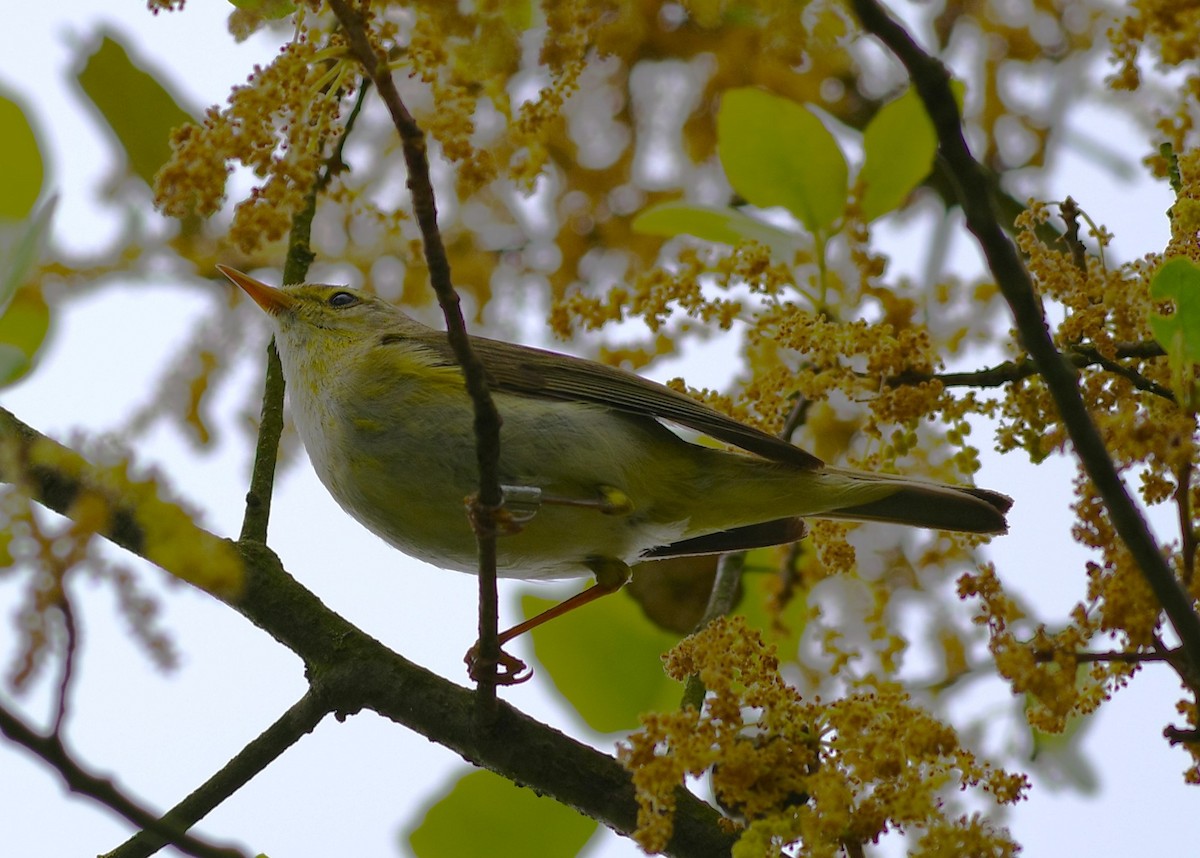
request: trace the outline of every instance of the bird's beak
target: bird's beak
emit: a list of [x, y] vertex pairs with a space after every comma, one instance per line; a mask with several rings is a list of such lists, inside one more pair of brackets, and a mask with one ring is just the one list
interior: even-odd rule
[[291, 309], [295, 303], [295, 298], [282, 291], [263, 283], [235, 269], [218, 263], [215, 267], [233, 283], [238, 286], [244, 291], [265, 311], [274, 316]]

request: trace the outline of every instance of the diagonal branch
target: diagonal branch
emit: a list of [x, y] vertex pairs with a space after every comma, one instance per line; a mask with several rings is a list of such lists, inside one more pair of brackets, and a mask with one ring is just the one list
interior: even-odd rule
[[1168, 616], [1186, 652], [1191, 668], [1183, 677], [1192, 689], [1200, 694], [1200, 621], [1189, 597], [1167, 563], [1147, 525], [1125, 488], [1078, 388], [1075, 368], [1055, 348], [1031, 276], [997, 219], [983, 169], [970, 152], [962, 132], [961, 118], [949, 84], [949, 73], [939, 61], [925, 52], [876, 0], [853, 0], [853, 7], [865, 30], [878, 38], [903, 63], [934, 124], [939, 141], [939, 149], [955, 181], [968, 226], [984, 253], [990, 270], [1009, 305], [1022, 342], [1050, 391], [1080, 460], [1104, 502], [1114, 526]]
[[[369, 709], [457, 752], [467, 760], [569, 806], [628, 837], [636, 828], [637, 808], [631, 776], [614, 758], [568, 737], [499, 700], [494, 721], [482, 727], [476, 718], [476, 695], [402, 658], [323, 605], [319, 599], [284, 571], [277, 557], [265, 545], [251, 540], [233, 545], [194, 525], [176, 537], [203, 551], [212, 544], [235, 549], [245, 570], [244, 586], [237, 595], [225, 594], [225, 602], [304, 660], [314, 692], [328, 710], [343, 715]], [[673, 838], [666, 849], [667, 855], [728, 858], [735, 837], [722, 829], [717, 811], [680, 787]], [[86, 484], [88, 464], [78, 456], [67, 471], [44, 467], [25, 475], [23, 486], [37, 502], [69, 517], [72, 501]], [[144, 536], [119, 509], [101, 535], [144, 557]], [[23, 446], [53, 443], [0, 408], [0, 443], [11, 441]], [[11, 481], [16, 475], [4, 473], [0, 460], [0, 481]]]
[[495, 713], [495, 666], [500, 654], [497, 638], [496, 549], [495, 513], [502, 503], [499, 476], [500, 431], [501, 419], [490, 394], [484, 367], [471, 348], [459, 300], [452, 284], [449, 262], [437, 222], [436, 202], [430, 178], [427, 143], [423, 132], [405, 106], [388, 69], [369, 39], [364, 15], [344, 0], [331, 0], [329, 4], [344, 29], [349, 45], [386, 105], [401, 139], [409, 176], [408, 182], [416, 218], [420, 228], [431, 282], [446, 320], [448, 339], [464, 375], [465, 385], [474, 405], [477, 460], [481, 485], [472, 515], [479, 551], [480, 617], [479, 661], [481, 668], [479, 686], [480, 712], [485, 721]]
[[71, 791], [91, 797], [139, 827], [151, 831], [161, 844], [171, 844], [186, 854], [200, 858], [244, 858], [244, 853], [236, 849], [215, 846], [186, 833], [188, 827], [161, 820], [130, 798], [111, 781], [88, 772], [73, 759], [57, 735], [40, 735], [6, 708], [0, 706], [0, 734], [33, 753], [57, 772]]
[[[1175, 396], [1169, 389], [1146, 377], [1132, 368], [1116, 361], [1125, 358], [1148, 358], [1165, 356], [1163, 349], [1156, 342], [1118, 344], [1114, 359], [1107, 358], [1094, 346], [1080, 344], [1068, 348], [1060, 354], [1073, 365], [1080, 369], [1094, 365], [1126, 379], [1136, 388], [1175, 402]], [[938, 380], [946, 387], [997, 387], [1037, 375], [1040, 371], [1035, 361], [1028, 357], [1020, 357], [982, 370], [946, 373], [905, 372], [885, 379], [884, 383], [892, 387]]]
[[103, 858], [148, 858], [171, 841], [162, 836], [161, 830], [181, 832], [186, 831], [273, 762], [303, 736], [312, 731], [330, 710], [325, 700], [310, 690], [259, 736], [253, 740], [208, 780], [158, 820], [157, 827], [146, 827]]

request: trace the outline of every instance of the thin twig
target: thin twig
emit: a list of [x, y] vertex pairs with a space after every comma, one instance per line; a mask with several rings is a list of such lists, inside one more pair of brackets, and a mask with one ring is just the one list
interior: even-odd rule
[[[717, 618], [728, 615], [736, 603], [740, 581], [745, 567], [746, 551], [736, 551], [721, 555], [718, 561], [716, 573], [704, 614], [696, 625], [693, 634], [701, 631]], [[698, 674], [692, 674], [687, 679], [681, 702], [681, 707], [690, 706], [698, 711], [702, 706], [706, 690]]]
[[479, 618], [478, 709], [483, 724], [495, 717], [495, 667], [500, 655], [497, 639], [496, 549], [494, 517], [502, 502], [498, 470], [501, 420], [490, 395], [484, 368], [470, 346], [459, 298], [452, 284], [449, 262], [437, 222], [436, 202], [430, 178], [426, 139], [423, 132], [405, 106], [388, 69], [371, 42], [363, 14], [344, 0], [330, 0], [330, 6], [343, 28], [350, 47], [378, 91], [388, 109], [402, 142], [414, 212], [421, 231], [430, 280], [446, 320], [448, 337], [474, 406], [474, 426], [480, 487], [471, 517], [476, 526], [479, 560], [480, 610]]
[[259, 427], [249, 487], [246, 496], [246, 504], [240, 536], [240, 540], [266, 541], [279, 445], [284, 423], [283, 416], [284, 380], [278, 353], [273, 338], [267, 348], [267, 359]]
[[[273, 338], [267, 348], [267, 361], [259, 429], [249, 489], [246, 496], [246, 506], [240, 538], [244, 540], [266, 541], [279, 445], [284, 425], [283, 408], [285, 385], [278, 353]], [[335, 176], [346, 168], [342, 156], [345, 143], [359, 114], [368, 85], [364, 82], [332, 153], [326, 160], [323, 172], [316, 179], [306, 195], [304, 206], [293, 216], [281, 281], [286, 285], [302, 283], [315, 256], [310, 246], [312, 224], [318, 198]]]
[[866, 30], [880, 39], [905, 66], [934, 124], [940, 149], [958, 186], [959, 198], [968, 226], [982, 248], [990, 270], [1009, 305], [1024, 348], [1028, 351], [1054, 400], [1080, 460], [1105, 503], [1114, 526], [1170, 620], [1185, 650], [1191, 669], [1183, 672], [1183, 679], [1195, 693], [1200, 694], [1200, 621], [1189, 597], [1167, 563], [1138, 508], [1134, 505], [1080, 393], [1074, 368], [1056, 349], [1031, 277], [1018, 252], [996, 218], [982, 168], [970, 152], [963, 135], [961, 119], [945, 67], [919, 47], [907, 31], [888, 14], [876, 0], [853, 0], [853, 7]]
[[1088, 275], [1087, 250], [1079, 235], [1079, 223], [1080, 209], [1072, 197], [1068, 196], [1060, 205], [1060, 212], [1066, 226], [1066, 230], [1062, 238], [1068, 246], [1072, 254], [1073, 262], [1086, 282]]
[[1191, 498], [1191, 483], [1195, 465], [1188, 459], [1181, 465], [1176, 474], [1177, 484], [1175, 494], [1175, 502], [1177, 510], [1181, 542], [1181, 575], [1184, 586], [1190, 588], [1193, 579], [1197, 545], [1196, 534], [1193, 524], [1193, 516]]
[[148, 829], [186, 854], [202, 858], [245, 858], [244, 853], [233, 848], [216, 846], [189, 835], [182, 829], [162, 822], [150, 811], [142, 807], [124, 793], [111, 781], [86, 772], [70, 755], [57, 735], [40, 735], [5, 707], [0, 706], [0, 733], [13, 742], [27, 749], [57, 772], [71, 791], [94, 799], [119, 814], [139, 828]]
[[[745, 570], [746, 551], [736, 551], [721, 555], [718, 561], [716, 572], [705, 611], [693, 630], [693, 634], [700, 632], [716, 619], [730, 614], [736, 605], [741, 580]], [[796, 400], [779, 434], [785, 440], [790, 440], [792, 435], [804, 424], [812, 401], [800, 395]], [[681, 707], [701, 708], [706, 693], [706, 689], [698, 674], [691, 674], [687, 679], [681, 701]]]
[[67, 714], [69, 690], [74, 673], [75, 660], [78, 650], [78, 629], [73, 609], [67, 596], [64, 582], [60, 582], [61, 599], [58, 606], [62, 615], [66, 638], [62, 673], [57, 696], [56, 713], [51, 733], [56, 737], [60, 736]]
[[[1115, 362], [1120, 359], [1143, 359], [1166, 356], [1158, 342], [1119, 344], [1115, 350], [1115, 359], [1106, 358], [1094, 345], [1076, 345], [1061, 352], [1063, 358], [1079, 369], [1094, 365], [1125, 378], [1136, 388], [1174, 402], [1176, 397], [1169, 389], [1145, 377], [1131, 368]], [[893, 387], [937, 380], [945, 387], [965, 387], [984, 388], [1001, 386], [1039, 374], [1038, 366], [1031, 358], [1021, 357], [982, 370], [950, 373], [932, 373], [908, 372], [885, 378], [884, 384]]]
[[1200, 742], [1200, 730], [1192, 729], [1183, 729], [1172, 726], [1168, 726], [1163, 729], [1163, 734], [1170, 744], [1188, 744]]
[[[310, 690], [267, 729], [247, 745], [215, 774], [160, 818], [159, 825], [170, 831], [186, 831], [273, 762], [301, 738], [313, 730], [330, 709], [327, 702]], [[102, 858], [147, 858], [169, 843], [160, 834], [149, 828], [144, 829]]]
[[[1080, 663], [1113, 662], [1132, 664], [1162, 662], [1174, 664], [1176, 659], [1174, 650], [1152, 652], [1108, 651], [1103, 652], [1081, 651], [1073, 652], [1068, 654], [1071, 659]], [[1034, 650], [1033, 654], [1035, 662], [1052, 662], [1060, 653], [1054, 650]]]

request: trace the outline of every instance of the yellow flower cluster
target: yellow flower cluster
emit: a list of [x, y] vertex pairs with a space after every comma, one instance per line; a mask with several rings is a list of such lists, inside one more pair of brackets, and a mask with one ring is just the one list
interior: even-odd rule
[[1118, 26], [1110, 30], [1110, 39], [1115, 59], [1121, 64], [1112, 82], [1115, 88], [1134, 89], [1140, 85], [1141, 77], [1137, 64], [1140, 53], [1149, 44], [1153, 44], [1155, 59], [1166, 66], [1179, 66], [1196, 59], [1200, 54], [1200, 9], [1189, 3], [1180, 3], [1175, 0], [1135, 0], [1127, 4], [1128, 11]]
[[1015, 694], [1027, 695], [1026, 718], [1031, 727], [1049, 733], [1062, 733], [1070, 718], [1092, 712], [1109, 697], [1109, 689], [1121, 686], [1133, 668], [1123, 663], [1093, 663], [1089, 676], [1080, 677], [1078, 654], [1086, 649], [1099, 624], [1081, 604], [1072, 611], [1072, 623], [1053, 634], [1044, 627], [1037, 628], [1027, 640], [1019, 638], [1014, 628], [1023, 618], [1023, 613], [1002, 588], [994, 568], [989, 565], [959, 579], [959, 593], [962, 598], [979, 598], [980, 606], [975, 622], [988, 628], [989, 647], [1000, 675], [1009, 681]]
[[806, 701], [780, 677], [774, 651], [739, 618], [721, 619], [681, 643], [665, 657], [667, 673], [678, 679], [697, 674], [709, 692], [702, 709], [644, 716], [643, 727], [619, 749], [620, 760], [632, 773], [639, 804], [638, 842], [649, 851], [661, 851], [670, 839], [676, 792], [686, 777], [709, 773], [715, 798], [742, 830], [734, 856], [782, 855], [785, 848], [803, 843], [804, 854], [818, 858], [839, 854], [845, 845], [860, 847], [892, 829], [926, 831], [925, 855], [952, 855], [937, 844], [972, 842], [984, 848], [976, 854], [1011, 854], [1011, 840], [975, 819], [948, 819], [941, 794], [946, 787], [979, 788], [999, 804], [1020, 801], [1027, 786], [1024, 775], [1011, 775], [982, 762], [962, 746], [955, 731], [916, 706], [899, 687], [887, 683], [860, 689], [836, 702]]
[[[1043, 298], [1061, 308], [1064, 317], [1053, 333], [1060, 350], [1081, 358], [1080, 387], [1114, 462], [1123, 470], [1137, 468], [1139, 494], [1147, 505], [1178, 501], [1190, 531], [1194, 524], [1200, 492], [1192, 483], [1196, 448], [1196, 418], [1172, 397], [1169, 363], [1156, 349], [1146, 318], [1155, 307], [1149, 296], [1149, 281], [1158, 264], [1153, 258], [1110, 269], [1099, 256], [1079, 257], [1038, 240], [1036, 229], [1050, 217], [1046, 206], [1035, 204], [1018, 220], [1022, 230], [1018, 240]], [[989, 626], [991, 649], [1001, 673], [1012, 683], [1014, 691], [1029, 695], [1028, 721], [1049, 732], [1062, 731], [1069, 717], [1091, 711], [1114, 690], [1123, 686], [1134, 669], [1129, 660], [1120, 658], [1091, 664], [1089, 681], [1078, 681], [1076, 654], [1093, 649], [1101, 639], [1116, 641], [1119, 649], [1134, 655], [1160, 647], [1161, 608], [1115, 530], [1103, 502], [1081, 468], [1074, 482], [1076, 521], [1071, 535], [1098, 556], [1087, 564], [1087, 596], [1073, 611], [1070, 624], [1053, 634], [1042, 628], [1026, 629], [1020, 637], [1011, 625], [1021, 617], [990, 570], [962, 579], [960, 595], [980, 597], [983, 606], [978, 621]], [[999, 410], [1002, 422], [998, 438], [1002, 450], [1023, 448], [1035, 462], [1065, 447], [1067, 434], [1047, 389], [1035, 375], [1007, 385]], [[1196, 256], [1195, 223], [1183, 228], [1178, 225], [1191, 209], [1178, 205], [1172, 212], [1177, 250]], [[1193, 580], [1182, 552], [1172, 559], [1184, 581]], [[1190, 532], [1165, 548], [1176, 551], [1194, 540]], [[1103, 249], [1109, 238], [1101, 228], [1092, 228]], [[1193, 160], [1189, 155], [1182, 163], [1191, 172]], [[1179, 485], [1190, 486], [1184, 497]]]
[[333, 46], [337, 37], [303, 29], [266, 68], [256, 67], [247, 85], [234, 88], [226, 109], [209, 108], [202, 125], [185, 125], [173, 132], [171, 157], [157, 174], [155, 184], [156, 203], [166, 214], [181, 218], [195, 214], [206, 217], [220, 210], [232, 161], [249, 167], [262, 182], [253, 188], [249, 197], [238, 203], [228, 237], [246, 254], [284, 237], [317, 179], [328, 146], [332, 144], [343, 98], [355, 87], [352, 67], [336, 47], [322, 52], [317, 45], [327, 40]]

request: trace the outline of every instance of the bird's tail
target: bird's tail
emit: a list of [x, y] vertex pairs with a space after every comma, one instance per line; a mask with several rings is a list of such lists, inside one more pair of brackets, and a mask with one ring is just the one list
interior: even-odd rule
[[877, 497], [854, 502], [855, 491], [847, 491], [847, 505], [814, 514], [814, 517], [848, 520], [878, 521], [944, 530], [988, 534], [1007, 533], [1006, 513], [1012, 505], [1012, 498], [999, 492], [967, 486], [958, 486], [924, 481], [908, 477], [831, 468], [825, 468], [823, 474], [833, 481], [845, 480], [862, 488], [873, 487], [878, 491], [869, 491]]

